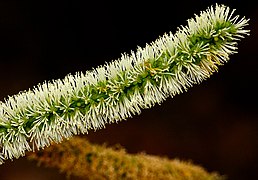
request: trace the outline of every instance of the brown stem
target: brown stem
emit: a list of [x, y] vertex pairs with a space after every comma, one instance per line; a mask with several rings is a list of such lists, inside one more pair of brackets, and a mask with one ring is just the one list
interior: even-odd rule
[[188, 162], [184, 162], [177, 160], [171, 160], [167, 158], [149, 155], [141, 153], [137, 154], [128, 154], [122, 147], [108, 147], [105, 145], [99, 145], [91, 144], [88, 140], [83, 137], [75, 137], [58, 144], [54, 144], [49, 147], [37, 152], [28, 154], [28, 159], [38, 161], [38, 163], [48, 167], [54, 167], [60, 169], [61, 172], [66, 173], [68, 177], [72, 176], [76, 176], [88, 179], [150, 179], [183, 180], [219, 180], [225, 178], [215, 173], [209, 173], [201, 167]]

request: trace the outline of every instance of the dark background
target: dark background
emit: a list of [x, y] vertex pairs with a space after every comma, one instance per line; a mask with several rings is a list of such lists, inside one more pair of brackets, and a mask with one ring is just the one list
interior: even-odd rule
[[[250, 18], [251, 35], [239, 43], [239, 53], [231, 56], [231, 60], [209, 79], [201, 84], [190, 88], [188, 92], [166, 100], [161, 106], [157, 105], [151, 109], [143, 110], [141, 115], [136, 116], [118, 124], [108, 125], [106, 129], [95, 132], [91, 132], [87, 135], [92, 142], [114, 144], [118, 143], [125, 147], [130, 153], [143, 152], [185, 160], [189, 160], [204, 167], [209, 171], [217, 171], [222, 174], [226, 174], [231, 179], [258, 179], [258, 95], [257, 91], [258, 75], [258, 7], [254, 1], [244, 1], [236, 0], [228, 1], [196, 0], [168, 1], [130, 2], [122, 1], [117, 3], [94, 1], [59, 2], [55, 1], [6, 1], [0, 0], [0, 96], [1, 100], [22, 90], [26, 90], [46, 80], [63, 78], [66, 74], [89, 70], [119, 57], [125, 52], [129, 53], [138, 46], [143, 47], [165, 33], [171, 31], [175, 33], [178, 26], [186, 24], [186, 20], [217, 2], [222, 3], [236, 9], [236, 14]], [[24, 157], [12, 162], [8, 160], [5, 164], [0, 166], [0, 180], [28, 179], [63, 179], [65, 175], [60, 175], [57, 170], [36, 167], [36, 163], [28, 162]]]

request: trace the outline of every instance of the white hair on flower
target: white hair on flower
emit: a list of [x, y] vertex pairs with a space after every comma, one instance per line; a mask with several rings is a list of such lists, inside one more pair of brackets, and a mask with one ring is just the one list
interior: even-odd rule
[[147, 44], [145, 48], [138, 47], [137, 51], [130, 54], [122, 54], [122, 58], [118, 59], [85, 73], [77, 73], [74, 75], [68, 75], [62, 80], [58, 79], [51, 82], [46, 82], [33, 88], [32, 90], [21, 92], [18, 94], [7, 98], [4, 102], [0, 102], [0, 154], [0, 164], [6, 159], [18, 158], [25, 155], [26, 151], [43, 148], [50, 145], [53, 142], [61, 142], [63, 138], [67, 138], [82, 133], [86, 133], [92, 129], [96, 130], [105, 127], [106, 124], [120, 121], [127, 118], [140, 113], [142, 109], [151, 107], [157, 103], [159, 104], [169, 96], [174, 96], [185, 91], [190, 87], [201, 82], [206, 79], [214, 72], [218, 70], [218, 66], [228, 61], [231, 54], [236, 53], [237, 46], [237, 41], [245, 35], [249, 35], [249, 30], [244, 29], [248, 24], [249, 20], [244, 17], [239, 20], [239, 16], [233, 16], [234, 10], [230, 11], [229, 7], [222, 5], [216, 5], [198, 15], [193, 19], [188, 19], [188, 25], [180, 27], [174, 35], [172, 33], [166, 34], [150, 44]]

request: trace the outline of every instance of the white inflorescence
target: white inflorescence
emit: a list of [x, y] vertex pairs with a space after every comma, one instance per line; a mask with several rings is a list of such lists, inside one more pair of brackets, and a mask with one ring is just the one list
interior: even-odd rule
[[145, 48], [138, 48], [136, 52], [131, 52], [131, 55], [123, 54], [121, 58], [85, 73], [78, 73], [74, 75], [68, 75], [62, 80], [57, 80], [50, 82], [46, 82], [28, 91], [21, 92], [14, 96], [9, 97], [4, 102], [0, 102], [0, 163], [9, 158], [17, 158], [24, 155], [26, 151], [43, 148], [50, 145], [51, 142], [61, 142], [63, 138], [68, 138], [75, 134], [86, 133], [91, 129], [96, 130], [105, 127], [106, 124], [120, 121], [127, 118], [140, 113], [142, 109], [151, 107], [157, 103], [159, 104], [168, 97], [181, 93], [185, 91], [194, 84], [197, 84], [208, 78], [213, 72], [217, 71], [218, 65], [222, 65], [229, 60], [229, 55], [235, 53], [238, 40], [249, 34], [249, 30], [243, 28], [248, 25], [248, 20], [244, 18], [239, 19], [239, 16], [234, 16], [232, 11], [227, 7], [222, 5], [216, 5], [215, 7], [211, 7], [193, 19], [188, 20], [188, 26], [182, 27], [174, 34], [166, 34], [149, 45], [147, 44]]

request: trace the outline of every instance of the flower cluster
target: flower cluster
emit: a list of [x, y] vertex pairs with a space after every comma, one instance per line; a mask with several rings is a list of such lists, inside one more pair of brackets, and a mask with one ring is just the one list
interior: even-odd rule
[[96, 130], [105, 127], [106, 124], [111, 123], [118, 122], [141, 112], [141, 109], [150, 108], [155, 104], [159, 104], [167, 98], [183, 92], [193, 85], [201, 82], [207, 78], [218, 69], [218, 66], [223, 64], [229, 60], [229, 55], [236, 53], [236, 46], [238, 40], [249, 34], [249, 30], [244, 29], [248, 24], [248, 19], [233, 15], [234, 11], [223, 5], [218, 5], [207, 9], [193, 19], [189, 19], [187, 26], [179, 28], [177, 32], [173, 35], [172, 33], [166, 34], [143, 48], [139, 48], [130, 54], [123, 54], [121, 58], [94, 69], [85, 73], [78, 73], [74, 75], [68, 75], [62, 80], [58, 79], [51, 82], [46, 82], [35, 87], [31, 90], [22, 92], [16, 95], [9, 97], [4, 102], [0, 102], [0, 161], [10, 158], [17, 158], [24, 155], [26, 151], [43, 148], [50, 145], [52, 141], [57, 142], [61, 142], [63, 138], [67, 138], [82, 133], [86, 133], [92, 129]]

